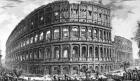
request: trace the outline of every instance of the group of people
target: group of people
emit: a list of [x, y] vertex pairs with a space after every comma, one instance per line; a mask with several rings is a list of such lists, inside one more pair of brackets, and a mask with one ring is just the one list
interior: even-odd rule
[[21, 78], [17, 78], [13, 75], [15, 74], [11, 72], [1, 71], [0, 76], [0, 81], [27, 81]]
[[[108, 78], [105, 78], [99, 77], [95, 79], [89, 78], [78, 79], [78, 77], [73, 78], [73, 79], [67, 75], [65, 75], [64, 74], [63, 79], [59, 77], [53, 76], [53, 80], [51, 81], [129, 81], [127, 80], [134, 81], [140, 81], [140, 70], [135, 69], [133, 70], [129, 70], [123, 73], [123, 76], [115, 75], [106, 75], [108, 74], [104, 75]], [[5, 72], [1, 72], [0, 75], [0, 81], [28, 81], [23, 79], [18, 79], [13, 76], [11, 72], [9, 73]]]
[[140, 70], [135, 69], [133, 70], [128, 70], [125, 74], [124, 72], [123, 79], [136, 81], [140, 81]]
[[140, 70], [135, 69], [133, 70], [129, 70], [124, 73], [123, 72], [123, 76], [115, 75], [110, 75], [110, 78], [114, 79], [116, 81], [130, 81], [128, 80], [133, 81], [140, 81]]

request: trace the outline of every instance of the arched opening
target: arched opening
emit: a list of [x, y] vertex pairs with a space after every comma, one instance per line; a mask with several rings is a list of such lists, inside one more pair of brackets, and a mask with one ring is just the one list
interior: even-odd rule
[[112, 66], [110, 66], [110, 71], [112, 71]]
[[50, 67], [49, 66], [45, 66], [44, 73], [45, 75], [50, 74]]
[[104, 39], [106, 42], [106, 31], [104, 31]]
[[70, 37], [74, 38], [78, 38], [79, 34], [78, 27], [77, 26], [73, 26], [72, 29], [72, 33], [71, 31], [72, 36]]
[[102, 65], [101, 68], [101, 73], [104, 72], [103, 67]]
[[109, 35], [107, 30], [106, 35], [106, 39], [108, 42]]
[[54, 59], [59, 59], [60, 57], [60, 51], [59, 47], [55, 47], [54, 50]]
[[20, 61], [24, 60], [23, 59], [21, 54], [20, 57]]
[[42, 32], [41, 31], [39, 39], [40, 41], [43, 40], [44, 36], [43, 37], [44, 33]]
[[97, 48], [96, 46], [95, 51], [95, 58], [99, 58], [98, 46]]
[[95, 28], [93, 31], [93, 38], [96, 39], [97, 39], [97, 30]]
[[31, 43], [30, 42], [29, 38], [27, 38], [26, 43], [27, 45]]
[[94, 66], [89, 66], [89, 71], [92, 73], [96, 72], [95, 71], [93, 67]]
[[110, 59], [112, 56], [112, 54], [111, 56], [112, 52], [110, 48]]
[[59, 29], [54, 29], [54, 39], [59, 39]]
[[66, 28], [63, 28], [63, 38], [68, 38], [69, 36], [69, 31], [68, 27], [64, 27]]
[[43, 59], [44, 55], [44, 48], [40, 48], [39, 51], [39, 58], [42, 59]]
[[50, 40], [51, 34], [49, 33], [52, 33], [48, 30], [47, 32], [46, 30], [46, 40]]
[[82, 72], [86, 72], [88, 70], [87, 66], [82, 66], [81, 71]]
[[30, 54], [30, 59], [33, 59], [33, 51], [31, 49]]
[[108, 68], [108, 73], [110, 70], [110, 66], [106, 67]]
[[94, 55], [93, 56], [93, 51], [92, 47], [89, 47], [89, 57], [93, 57]]
[[78, 68], [79, 67], [75, 66], [73, 68], [73, 74], [78, 74]]
[[38, 40], [38, 35], [36, 33], [35, 38], [35, 42], [39, 41]]
[[111, 41], [111, 32], [109, 32], [109, 41]]
[[105, 71], [108, 72], [108, 69], [106, 64], [105, 69]]
[[79, 50], [78, 46], [74, 46], [73, 49], [72, 53], [72, 57], [77, 58], [79, 58]]
[[53, 73], [54, 71], [54, 74], [60, 74], [60, 71], [59, 67], [54, 67], [53, 71], [54, 69]]
[[99, 32], [100, 40], [104, 39], [103, 38], [103, 34], [101, 29]]
[[110, 55], [109, 54], [109, 49], [107, 47], [107, 56], [108, 60]]
[[86, 27], [81, 27], [81, 36], [82, 38], [86, 38]]
[[33, 41], [33, 37], [30, 38], [30, 42], [32, 45]]
[[24, 60], [26, 60], [26, 55], [23, 55]]
[[87, 33], [88, 39], [92, 39], [92, 28], [88, 28], [88, 32]]
[[63, 50], [63, 54], [62, 57], [64, 58], [68, 58], [69, 49], [68, 48], [64, 48]]
[[82, 56], [83, 58], [87, 58], [88, 54], [87, 56], [87, 51], [85, 46], [83, 46], [82, 49]]
[[106, 52], [106, 48], [104, 48], [104, 55], [106, 61], [107, 56]]
[[97, 65], [95, 68], [96, 73], [97, 72], [99, 72], [99, 67]]
[[[30, 59], [29, 58], [29, 54], [27, 52], [26, 54], [26, 60]], [[16, 58], [17, 60], [17, 55]]]
[[47, 52], [46, 56], [49, 60], [51, 57], [51, 49], [49, 48], [47, 48], [46, 54]]
[[103, 60], [103, 48], [101, 46], [100, 51], [100, 52], [102, 60]]
[[38, 49], [34, 49], [34, 59], [38, 59], [39, 57]]
[[51, 50], [48, 46], [46, 49], [45, 47], [45, 54], [44, 52], [45, 56], [44, 54], [45, 58], [46, 59], [50, 59], [51, 57]]
[[68, 67], [64, 67], [63, 70], [63, 74], [69, 74], [69, 68]]

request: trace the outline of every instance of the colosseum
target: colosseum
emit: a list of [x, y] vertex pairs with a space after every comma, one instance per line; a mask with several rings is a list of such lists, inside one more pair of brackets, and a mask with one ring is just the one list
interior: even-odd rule
[[23, 70], [24, 72], [25, 73], [38, 75], [49, 74], [80, 74], [80, 69], [88, 68], [89, 69], [94, 69], [94, 70], [102, 73], [112, 71], [113, 69], [113, 62], [112, 47], [111, 32], [112, 28], [110, 25], [110, 8], [107, 7], [101, 3], [97, 3], [89, 1], [83, 1], [76, 3], [71, 3], [67, 0], [63, 1], [55, 1], [46, 5], [44, 5], [36, 9], [23, 19], [15, 28], [10, 35], [6, 43], [6, 64], [9, 69], [16, 67]]

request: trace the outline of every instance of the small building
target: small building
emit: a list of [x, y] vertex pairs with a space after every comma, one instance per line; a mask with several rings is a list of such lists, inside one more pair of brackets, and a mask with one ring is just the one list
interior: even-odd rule
[[123, 37], [119, 36], [115, 36], [113, 44], [114, 54], [113, 53], [114, 57], [115, 65], [115, 69], [119, 69], [122, 62], [129, 62], [131, 66], [133, 63], [133, 57], [132, 53], [133, 55], [132, 50], [132, 42], [129, 40]]

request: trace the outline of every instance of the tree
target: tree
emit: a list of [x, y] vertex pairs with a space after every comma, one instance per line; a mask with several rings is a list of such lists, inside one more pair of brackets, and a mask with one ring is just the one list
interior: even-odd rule
[[17, 79], [17, 81], [22, 74], [24, 72], [20, 69], [15, 68], [14, 67], [13, 72]]
[[136, 67], [135, 70], [137, 74], [139, 80], [140, 80], [140, 76], [138, 71]]
[[122, 69], [127, 73], [126, 69], [130, 66], [130, 63], [126, 61], [122, 62], [123, 63], [119, 66], [124, 68]]

